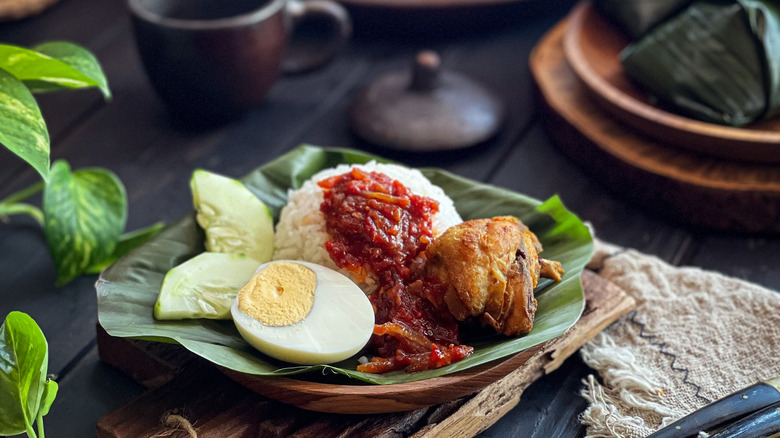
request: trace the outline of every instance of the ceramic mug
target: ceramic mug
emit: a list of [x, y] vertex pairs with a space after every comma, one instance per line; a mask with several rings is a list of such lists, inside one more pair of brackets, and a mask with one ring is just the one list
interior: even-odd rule
[[[325, 62], [341, 48], [352, 32], [349, 17], [343, 7], [329, 0], [128, 0], [138, 49], [148, 76], [158, 94], [177, 115], [203, 122], [216, 122], [232, 118], [259, 104], [281, 72], [298, 72], [313, 68]], [[317, 50], [305, 52], [297, 51], [294, 57], [285, 57], [285, 50], [291, 34], [300, 23], [313, 17], [330, 25], [331, 32], [319, 41]]]

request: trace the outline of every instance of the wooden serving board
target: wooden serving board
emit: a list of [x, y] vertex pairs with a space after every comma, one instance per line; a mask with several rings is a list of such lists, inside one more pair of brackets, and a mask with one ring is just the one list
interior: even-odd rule
[[[289, 380], [288, 392], [277, 381], [270, 392], [255, 384], [252, 388], [287, 403], [282, 403], [263, 396], [229, 378], [212, 364], [195, 357], [179, 346], [111, 337], [98, 327], [98, 346], [100, 357], [106, 362], [122, 370], [150, 388], [146, 393], [97, 421], [98, 437], [125, 438], [143, 436], [193, 436], [181, 428], [182, 419], [193, 426], [199, 438], [234, 437], [310, 437], [361, 436], [470, 437], [486, 429], [518, 403], [523, 390], [540, 377], [556, 369], [581, 346], [604, 328], [635, 307], [635, 301], [617, 286], [589, 271], [582, 273], [587, 307], [580, 319], [565, 335], [472, 374], [482, 390], [470, 389], [471, 394], [463, 396], [457, 390], [444, 397], [428, 400], [422, 387], [417, 389], [418, 402], [412, 406], [395, 406], [407, 409], [402, 412], [360, 415], [326, 414], [305, 409], [322, 410], [326, 403], [347, 403], [346, 399], [315, 391], [300, 390], [312, 382]], [[353, 399], [351, 405], [376, 403], [382, 405], [392, 403], [390, 395], [375, 399], [368, 397]], [[376, 391], [403, 385], [361, 386]], [[499, 371], [491, 378], [486, 377], [491, 367]], [[436, 385], [431, 385], [429, 379], [430, 391], [437, 392]], [[395, 390], [399, 396], [404, 390]]]
[[780, 233], [780, 163], [748, 163], [702, 154], [668, 145], [646, 136], [615, 119], [599, 105], [573, 71], [565, 58], [563, 42], [569, 21], [563, 20], [543, 37], [531, 54], [530, 66], [542, 103], [547, 111], [543, 121], [551, 138], [564, 153], [615, 193], [664, 218], [695, 226], [720, 230], [755, 233]]

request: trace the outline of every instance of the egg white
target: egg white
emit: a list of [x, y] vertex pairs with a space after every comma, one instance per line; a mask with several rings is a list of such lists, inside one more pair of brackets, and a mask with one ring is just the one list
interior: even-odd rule
[[281, 260], [263, 264], [257, 269], [256, 274], [272, 263], [284, 262], [300, 264], [312, 270], [316, 276], [316, 282], [313, 305], [309, 314], [300, 321], [287, 326], [272, 326], [265, 324], [240, 310], [236, 299], [231, 308], [232, 318], [241, 336], [251, 345], [264, 354], [283, 361], [304, 365], [325, 364], [337, 362], [351, 357], [363, 348], [370, 338], [374, 325], [374, 316], [373, 309], [367, 297], [357, 285], [344, 275], [327, 267], [307, 262], [287, 260]]

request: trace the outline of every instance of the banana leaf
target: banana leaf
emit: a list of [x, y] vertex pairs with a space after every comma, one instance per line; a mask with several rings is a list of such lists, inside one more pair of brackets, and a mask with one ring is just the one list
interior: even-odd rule
[[[437, 169], [423, 169], [423, 173], [435, 184], [443, 188], [454, 201], [458, 212], [466, 219], [509, 214], [519, 217], [538, 235], [544, 246], [545, 257], [561, 261], [566, 272], [561, 283], [543, 282], [537, 289], [538, 309], [533, 330], [525, 337], [511, 338], [493, 335], [464, 340], [475, 347], [475, 353], [464, 360], [443, 368], [415, 373], [395, 372], [379, 375], [356, 372], [357, 356], [333, 365], [295, 366], [274, 360], [256, 351], [241, 338], [231, 321], [203, 320], [158, 321], [153, 318], [153, 307], [164, 276], [169, 269], [204, 251], [203, 234], [194, 220], [194, 213], [187, 215], [123, 258], [103, 273], [96, 284], [99, 322], [111, 336], [126, 337], [177, 343], [212, 362], [229, 369], [253, 375], [287, 375], [308, 372], [327, 373], [331, 371], [365, 382], [384, 384], [407, 382], [449, 374], [513, 354], [561, 335], [578, 320], [584, 306], [580, 275], [592, 252], [592, 239], [587, 228], [575, 215], [566, 210], [557, 197], [542, 202], [507, 190], [465, 179]], [[322, 149], [310, 146], [302, 146], [259, 168], [244, 179], [245, 184], [272, 209], [276, 221], [290, 188], [296, 188], [317, 171], [341, 163], [363, 163], [376, 157], [345, 149]]]
[[780, 7], [772, 0], [700, 0], [693, 3], [680, 13], [658, 26], [638, 41], [628, 46], [621, 54], [621, 61], [628, 76], [663, 106], [678, 114], [707, 122], [740, 127], [761, 119], [771, 118], [780, 112]]
[[608, 18], [626, 33], [633, 40], [640, 38], [654, 26], [690, 4], [692, 0], [593, 0], [593, 5], [603, 16]]

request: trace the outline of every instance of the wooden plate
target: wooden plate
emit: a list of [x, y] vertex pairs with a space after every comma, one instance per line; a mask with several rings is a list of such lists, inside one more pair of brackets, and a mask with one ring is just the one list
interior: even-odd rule
[[338, 384], [307, 381], [292, 377], [273, 378], [254, 376], [220, 368], [227, 376], [253, 391], [272, 399], [308, 410], [331, 413], [366, 414], [397, 412], [419, 409], [451, 401], [479, 391], [490, 385], [500, 385], [504, 380], [521, 379], [528, 385], [537, 378], [556, 369], [572, 354], [599, 332], [635, 307], [635, 301], [616, 286], [593, 272], [586, 269], [581, 276], [586, 304], [585, 310], [577, 323], [561, 336], [518, 353], [508, 358], [498, 360], [457, 373], [415, 382], [388, 385]]
[[660, 142], [618, 121], [593, 100], [592, 95], [575, 74], [564, 56], [563, 41], [568, 25], [564, 20], [542, 38], [531, 54], [530, 67], [543, 104], [548, 111], [542, 119], [548, 133], [559, 149], [607, 188], [638, 206], [663, 218], [698, 227], [730, 231], [780, 234], [780, 164], [762, 164], [738, 161], [700, 154]]
[[492, 362], [454, 374], [415, 382], [385, 385], [349, 385], [315, 382], [283, 377], [273, 378], [253, 376], [226, 369], [221, 369], [227, 376], [255, 392], [278, 401], [312, 411], [334, 413], [363, 414], [397, 412], [418, 409], [451, 401], [460, 397], [474, 393], [499, 380], [525, 363], [547, 344], [543, 344], [531, 348], [502, 361]]
[[619, 60], [619, 53], [629, 42], [627, 36], [595, 11], [589, 2], [585, 1], [577, 5], [570, 15], [569, 24], [563, 39], [563, 49], [570, 67], [603, 108], [616, 118], [635, 129], [659, 141], [698, 152], [743, 161], [780, 163], [780, 117], [741, 128], [727, 127], [694, 120], [673, 114], [654, 107], [626, 76]]
[[[586, 310], [580, 320], [563, 336], [552, 341], [509, 374], [475, 394], [425, 410], [417, 410], [401, 414], [337, 415], [306, 415], [299, 410], [252, 394], [215, 372], [210, 362], [202, 361], [181, 346], [110, 336], [98, 326], [97, 345], [101, 359], [145, 384], [154, 383], [151, 390], [97, 421], [98, 438], [165, 436], [174, 430], [161, 424], [160, 417], [177, 407], [197, 429], [198, 437], [274, 437], [289, 436], [302, 437], [389, 436], [412, 435], [418, 438], [451, 437], [471, 437], [488, 428], [520, 402], [524, 390], [538, 378], [556, 369], [584, 343], [636, 306], [635, 300], [620, 288], [592, 271], [585, 270], [582, 277], [586, 301]], [[355, 400], [362, 404], [375, 402], [375, 397]], [[343, 407], [330, 393], [322, 397]], [[455, 393], [448, 393], [448, 397], [455, 397]], [[181, 432], [171, 436], [184, 436]], [[324, 401], [320, 405], [330, 406]]]

